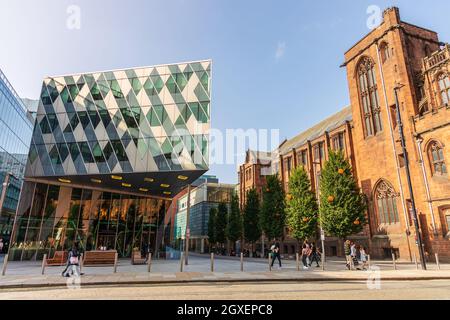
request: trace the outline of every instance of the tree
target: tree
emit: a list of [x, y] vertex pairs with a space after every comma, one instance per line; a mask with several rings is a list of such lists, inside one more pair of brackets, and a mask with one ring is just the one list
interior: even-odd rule
[[212, 207], [209, 212], [208, 227], [208, 239], [210, 250], [211, 252], [213, 247], [216, 243], [215, 229], [216, 225], [217, 213], [218, 212], [217, 208]]
[[299, 241], [307, 239], [313, 236], [317, 229], [318, 219], [318, 208], [316, 196], [312, 190], [309, 178], [307, 173], [302, 166], [298, 166], [293, 172], [289, 180], [289, 193], [287, 196], [287, 205], [286, 209], [287, 217], [287, 224], [290, 230], [290, 234]]
[[328, 234], [344, 239], [350, 235], [361, 232], [366, 221], [366, 203], [364, 195], [360, 191], [358, 186], [352, 174], [352, 169], [350, 164], [345, 158], [342, 152], [334, 152], [330, 150], [329, 155], [329, 159], [325, 165], [321, 175], [320, 186], [320, 212], [323, 229]]
[[237, 242], [242, 236], [243, 223], [242, 222], [242, 216], [239, 207], [239, 200], [237, 194], [233, 193], [231, 198], [230, 213], [229, 211], [228, 221], [226, 229], [226, 235], [228, 240], [232, 242], [234, 248], [236, 240]]
[[224, 244], [226, 240], [226, 231], [228, 212], [227, 204], [223, 202], [221, 202], [218, 207], [217, 215], [215, 223], [215, 238], [216, 242], [220, 244]]
[[278, 176], [274, 175], [266, 177], [266, 186], [263, 192], [263, 201], [262, 203], [260, 220], [261, 224], [261, 228], [265, 235], [270, 240], [282, 237], [285, 225], [285, 196]]
[[260, 203], [258, 194], [256, 189], [252, 189], [247, 192], [247, 197], [244, 209], [243, 219], [243, 223], [244, 235], [246, 241], [251, 243], [252, 247], [251, 255], [253, 253], [253, 249], [254, 244], [261, 236], [261, 227], [259, 222], [260, 212]]

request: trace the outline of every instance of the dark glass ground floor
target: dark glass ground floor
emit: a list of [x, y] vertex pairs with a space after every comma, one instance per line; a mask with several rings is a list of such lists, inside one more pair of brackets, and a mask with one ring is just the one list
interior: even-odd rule
[[66, 186], [51, 185], [26, 181], [24, 184], [17, 212], [16, 224], [9, 252], [9, 260], [39, 260], [46, 254], [51, 257], [55, 251], [68, 250], [74, 242], [78, 242], [84, 251], [96, 250], [102, 247], [117, 250], [119, 257], [130, 257], [133, 250], [140, 250], [145, 244], [155, 252], [159, 250], [164, 234], [164, 217], [170, 202], [166, 200], [97, 190], [74, 188]]

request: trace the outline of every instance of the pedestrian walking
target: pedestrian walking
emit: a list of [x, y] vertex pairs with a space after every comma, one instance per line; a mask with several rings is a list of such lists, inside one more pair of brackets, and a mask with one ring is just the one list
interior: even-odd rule
[[302, 257], [303, 269], [305, 270], [309, 269], [308, 264], [308, 256], [310, 255], [311, 251], [310, 247], [307, 241], [306, 240], [303, 244], [302, 249]]
[[359, 258], [362, 265], [362, 267], [361, 265], [362, 270], [367, 270], [367, 261], [368, 259], [366, 250], [362, 245], [359, 250], [360, 257]]
[[350, 248], [352, 264], [355, 269], [359, 270], [361, 270], [357, 267], [359, 263], [358, 260], [358, 252], [356, 243], [352, 241], [351, 244]]
[[4, 253], [3, 252], [3, 249], [4, 245], [3, 240], [4, 239], [0, 238], [0, 254]]
[[313, 242], [310, 247], [309, 263], [309, 267], [311, 267], [312, 263], [315, 262], [316, 262], [316, 267], [320, 267], [319, 262], [320, 261], [319, 256], [316, 245]]
[[280, 254], [280, 246], [278, 242], [275, 242], [271, 247], [271, 267], [273, 267], [276, 258], [277, 260], [278, 258], [279, 265], [279, 269], [283, 268], [282, 267], [281, 259]]
[[79, 268], [81, 253], [78, 247], [78, 243], [74, 243], [68, 253], [68, 258], [66, 267], [62, 273], [62, 276], [66, 277], [70, 277], [70, 270], [72, 274], [73, 275], [79, 276], [84, 274], [82, 273], [81, 273]]
[[346, 240], [344, 243], [344, 252], [346, 259], [346, 268], [347, 266], [348, 270], [352, 270], [353, 269], [352, 266], [353, 265], [351, 253], [351, 242], [350, 240]]

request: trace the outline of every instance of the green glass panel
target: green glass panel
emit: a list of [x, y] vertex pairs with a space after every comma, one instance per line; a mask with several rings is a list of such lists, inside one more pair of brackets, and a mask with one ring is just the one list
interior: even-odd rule
[[114, 97], [117, 98], [124, 98], [124, 94], [122, 92], [118, 82], [116, 81], [118, 80], [111, 80], [110, 83], [110, 87]]
[[103, 75], [102, 73], [97, 81], [98, 86], [104, 98], [108, 94], [110, 89], [108, 83], [105, 79]]
[[90, 90], [92, 97], [95, 101], [99, 100], [103, 100], [102, 95], [101, 96], [100, 90], [97, 84], [95, 82], [94, 84]]
[[37, 158], [38, 154], [34, 146], [35, 145], [33, 145], [30, 150], [29, 155], [30, 163], [33, 164]]
[[166, 82], [166, 87], [167, 87], [169, 92], [173, 94], [178, 93], [179, 93], [179, 90], [173, 77], [171, 76], [169, 76], [168, 80]]
[[96, 143], [93, 148], [92, 151], [93, 156], [96, 162], [99, 163], [104, 163], [105, 161], [105, 160], [103, 156], [102, 150], [99, 144], [97, 143]]
[[189, 81], [193, 73], [192, 69], [191, 69], [190, 65], [187, 65], [184, 71], [184, 74], [187, 80], [188, 81]]
[[173, 148], [169, 140], [167, 139], [165, 139], [165, 140], [161, 147], [163, 153], [166, 154], [171, 154], [173, 150]]
[[138, 95], [141, 89], [142, 89], [142, 85], [139, 79], [138, 78], [134, 78], [130, 80], [131, 84], [132, 87], [135, 94]]
[[157, 91], [152, 82], [149, 77], [144, 84], [144, 89], [146, 92], [148, 96], [153, 96], [157, 94]]
[[42, 102], [44, 105], [48, 105], [52, 104], [52, 102], [46, 86], [44, 84], [42, 87], [41, 94], [41, 98]]
[[105, 148], [103, 150], [104, 155], [107, 160], [108, 160], [113, 153], [113, 150], [111, 145], [109, 141], [105, 146]]
[[158, 94], [160, 93], [164, 86], [164, 84], [162, 78], [158, 75], [153, 75], [150, 77]]
[[160, 105], [156, 106], [155, 106], [152, 108], [156, 111], [155, 112], [159, 119], [161, 124], [163, 124], [167, 115], [166, 110], [165, 112], [164, 106]]
[[61, 164], [61, 160], [60, 160], [58, 152], [56, 146], [53, 146], [49, 154], [52, 164], [56, 165], [57, 164]]
[[200, 121], [200, 108], [199, 103], [189, 103], [189, 107], [192, 113], [197, 121]]
[[206, 91], [208, 92], [209, 82], [209, 78], [207, 73], [205, 72], [201, 72], [203, 73], [198, 73], [200, 81]]
[[78, 89], [77, 85], [68, 85], [69, 90], [72, 100], [75, 100], [79, 93], [79, 87]]
[[188, 81], [182, 73], [178, 73], [174, 75], [176, 82], [181, 92], [182, 91], [183, 91], [186, 86]]
[[39, 125], [40, 125], [41, 130], [42, 134], [47, 134], [51, 133], [51, 130], [47, 120], [47, 118], [45, 115], [44, 117], [41, 121]]
[[90, 150], [89, 146], [87, 142], [80, 142], [79, 145], [81, 152], [81, 154], [83, 158], [85, 163], [94, 163], [94, 160], [90, 151]]
[[72, 102], [71, 98], [69, 94], [69, 92], [67, 88], [68, 87], [64, 87], [64, 88], [61, 93], [61, 98], [64, 104], [71, 102]]
[[150, 124], [150, 126], [154, 127], [161, 126], [161, 124], [158, 118], [154, 109], [155, 108], [151, 108], [147, 115], [147, 118]]

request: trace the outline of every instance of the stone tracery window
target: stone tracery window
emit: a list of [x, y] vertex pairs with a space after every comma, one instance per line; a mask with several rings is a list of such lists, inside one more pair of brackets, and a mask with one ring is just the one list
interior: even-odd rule
[[365, 133], [365, 137], [375, 135], [382, 130], [381, 116], [380, 113], [381, 112], [378, 93], [373, 61], [370, 58], [366, 57], [362, 59], [357, 68], [359, 81], [359, 90], [362, 107], [362, 111]]
[[374, 193], [375, 205], [378, 218], [378, 222], [381, 224], [393, 224], [399, 222], [399, 217], [398, 213], [396, 200], [398, 196], [393, 187], [386, 181], [382, 180], [377, 185]]
[[448, 75], [444, 73], [443, 73], [438, 76], [438, 81], [439, 89], [443, 105], [448, 105], [450, 102], [450, 79]]
[[431, 168], [433, 175], [443, 175], [447, 174], [447, 170], [444, 157], [443, 150], [442, 146], [436, 141], [434, 141], [429, 144], [428, 151], [429, 160], [431, 165]]

